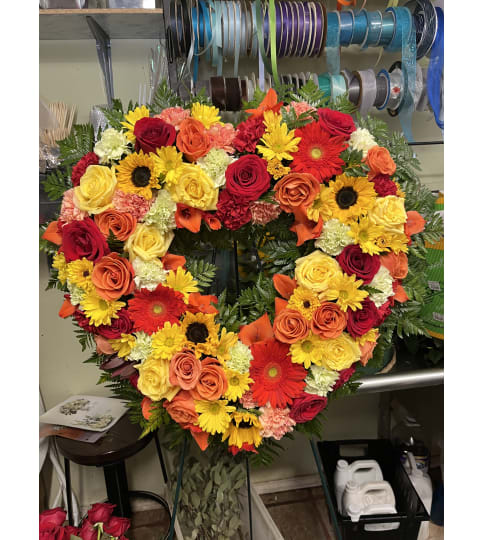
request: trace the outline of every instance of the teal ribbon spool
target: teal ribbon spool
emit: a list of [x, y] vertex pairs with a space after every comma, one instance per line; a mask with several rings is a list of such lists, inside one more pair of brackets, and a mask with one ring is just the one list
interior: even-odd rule
[[320, 89], [321, 90], [322, 90], [325, 96], [330, 97], [331, 95], [331, 82], [329, 74], [320, 74], [318, 77], [318, 85]]

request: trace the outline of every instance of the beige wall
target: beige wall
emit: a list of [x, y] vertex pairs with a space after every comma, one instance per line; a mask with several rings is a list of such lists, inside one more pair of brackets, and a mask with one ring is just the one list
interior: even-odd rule
[[[57, 291], [44, 291], [48, 276], [45, 256], [40, 254], [40, 274], [39, 278], [40, 296], [40, 387], [47, 409], [74, 393], [107, 395], [105, 388], [96, 385], [98, 371], [95, 366], [81, 363], [86, 357], [74, 337], [71, 322], [60, 319], [57, 314], [62, 302], [62, 295]], [[78, 106], [77, 122], [87, 122], [92, 105], [106, 103], [94, 41], [40, 41], [40, 95], [46, 102], [60, 100]], [[326, 438], [376, 437], [378, 395], [356, 396], [334, 403], [327, 418], [325, 430]], [[146, 67], [149, 50], [156, 44], [151, 40], [113, 40], [112, 53], [115, 95], [126, 103], [131, 98], [137, 100], [140, 83], [147, 83]], [[308, 442], [298, 436], [295, 441], [286, 442], [287, 452], [269, 469], [254, 471], [253, 476], [258, 481], [314, 473], [315, 469]], [[153, 445], [128, 461], [129, 482], [132, 488], [158, 491], [162, 478]], [[83, 506], [105, 498], [102, 470], [73, 466], [72, 475], [74, 488]], [[422, 180], [433, 189], [443, 189], [443, 146], [416, 148], [423, 165]], [[441, 135], [430, 113], [415, 113], [414, 118], [414, 135], [416, 140], [439, 139]], [[351, 49], [342, 51], [342, 67], [364, 69], [374, 66], [378, 54], [372, 51], [361, 54]], [[280, 62], [280, 73], [307, 71], [324, 71], [324, 59]], [[257, 65], [243, 60], [240, 64], [240, 75], [249, 74]], [[379, 66], [388, 68], [397, 56], [385, 54]], [[392, 129], [400, 130], [398, 120], [389, 118], [385, 112], [381, 117], [388, 121]], [[209, 76], [208, 71], [203, 68], [200, 78]], [[56, 480], [52, 479], [53, 492], [57, 491]], [[226, 64], [226, 74], [230, 74], [230, 65]]]

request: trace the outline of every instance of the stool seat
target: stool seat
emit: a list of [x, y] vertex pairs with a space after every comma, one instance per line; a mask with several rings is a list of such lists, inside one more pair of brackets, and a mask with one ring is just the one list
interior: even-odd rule
[[103, 466], [124, 460], [132, 456], [147, 446], [154, 436], [152, 432], [139, 440], [142, 430], [140, 426], [132, 424], [126, 414], [108, 431], [106, 435], [95, 443], [90, 443], [72, 440], [60, 437], [56, 437], [56, 441], [59, 450], [63, 456], [77, 464], [89, 466]]

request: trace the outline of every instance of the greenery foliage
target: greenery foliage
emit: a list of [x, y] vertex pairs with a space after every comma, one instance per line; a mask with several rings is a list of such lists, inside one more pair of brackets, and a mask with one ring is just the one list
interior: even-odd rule
[[56, 201], [62, 198], [63, 194], [69, 189], [73, 188], [70, 178], [71, 170], [69, 166], [67, 169], [57, 169], [47, 175], [45, 180], [41, 182], [48, 197], [52, 201]]
[[58, 142], [60, 151], [60, 159], [64, 167], [71, 166], [77, 163], [84, 155], [93, 150], [94, 140], [94, 131], [91, 124], [81, 124], [72, 126], [72, 130], [68, 137]]

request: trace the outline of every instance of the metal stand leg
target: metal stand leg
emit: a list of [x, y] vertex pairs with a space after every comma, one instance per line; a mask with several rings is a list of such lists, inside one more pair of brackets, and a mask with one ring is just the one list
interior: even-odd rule
[[121, 517], [131, 517], [131, 509], [129, 500], [127, 479], [125, 465], [123, 461], [111, 465], [107, 465], [103, 467], [107, 493], [108, 499], [111, 504], [115, 504], [114, 514]]
[[154, 438], [158, 455], [162, 471], [164, 482], [167, 486], [168, 480], [167, 472], [166, 468], [162, 453], [162, 450], [158, 439], [158, 435], [155, 431]]
[[68, 459], [64, 457], [64, 464], [66, 483], [67, 499], [68, 519], [69, 525], [73, 526], [72, 499], [72, 489], [71, 484], [70, 467], [70, 463]]
[[175, 524], [178, 503], [183, 474], [183, 469], [188, 437], [187, 438], [187, 434], [184, 439], [183, 447], [178, 474], [177, 482], [173, 507], [170, 527], [168, 536], [167, 540], [171, 540], [173, 539]]
[[250, 458], [246, 457], [246, 461], [247, 481], [247, 485], [248, 505], [249, 527], [250, 536], [250, 540], [253, 540], [253, 535], [252, 514], [251, 493], [250, 470], [249, 459]]
[[111, 108], [113, 103], [114, 94], [113, 81], [110, 38], [100, 25], [90, 16], [86, 16], [86, 20], [93, 36], [95, 38], [98, 58], [101, 69], [103, 74], [108, 107]]

